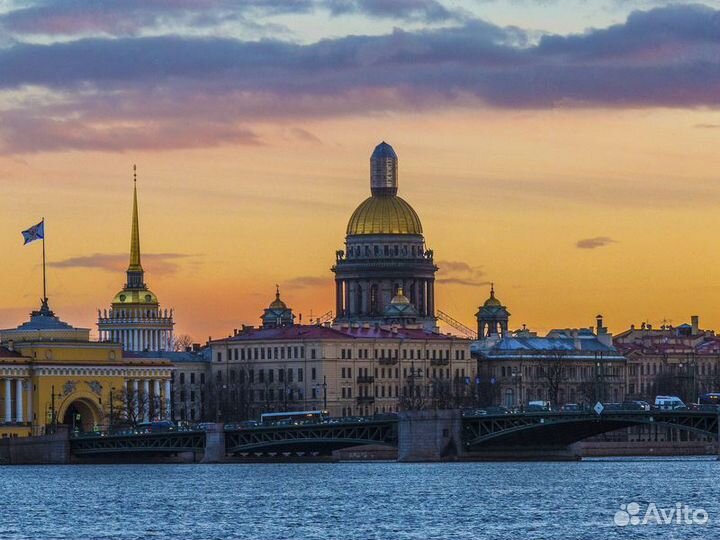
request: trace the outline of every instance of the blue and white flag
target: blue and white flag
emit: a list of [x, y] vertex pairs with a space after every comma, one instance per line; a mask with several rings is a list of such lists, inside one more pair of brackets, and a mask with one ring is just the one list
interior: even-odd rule
[[41, 222], [33, 226], [22, 232], [24, 240], [24, 245], [40, 239], [44, 239], [44, 221]]

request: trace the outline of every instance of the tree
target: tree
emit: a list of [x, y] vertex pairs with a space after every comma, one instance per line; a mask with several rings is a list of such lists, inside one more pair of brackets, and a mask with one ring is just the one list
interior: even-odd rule
[[183, 352], [192, 347], [194, 341], [192, 337], [188, 334], [181, 334], [173, 337], [172, 350], [176, 352]]
[[568, 379], [568, 372], [565, 360], [565, 353], [562, 351], [553, 352], [546, 360], [540, 360], [540, 374], [547, 384], [548, 396], [553, 406], [559, 405], [559, 398], [561, 387]]
[[159, 417], [162, 409], [162, 405], [159, 400], [147, 395], [140, 391], [136, 393], [132, 388], [128, 387], [127, 392], [121, 390], [115, 391], [111, 394], [111, 398], [104, 407], [104, 412], [110, 428], [127, 427], [134, 427], [145, 420], [145, 410], [148, 410], [148, 418]]

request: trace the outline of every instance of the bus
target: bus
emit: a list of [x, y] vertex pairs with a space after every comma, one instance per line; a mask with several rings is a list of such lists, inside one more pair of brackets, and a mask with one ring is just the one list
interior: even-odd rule
[[260, 421], [262, 425], [293, 425], [309, 423], [322, 423], [328, 416], [328, 412], [323, 410], [313, 410], [311, 411], [294, 411], [270, 413], [265, 413], [261, 414]]
[[699, 396], [698, 402], [700, 410], [709, 411], [720, 411], [720, 393], [706, 393]]

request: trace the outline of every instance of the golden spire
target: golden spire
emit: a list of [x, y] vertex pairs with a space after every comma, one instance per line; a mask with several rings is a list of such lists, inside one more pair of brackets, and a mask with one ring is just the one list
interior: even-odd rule
[[142, 272], [140, 248], [139, 222], [138, 215], [137, 190], [137, 184], [136, 165], [133, 165], [134, 188], [133, 197], [133, 210], [131, 236], [130, 258], [128, 272]]

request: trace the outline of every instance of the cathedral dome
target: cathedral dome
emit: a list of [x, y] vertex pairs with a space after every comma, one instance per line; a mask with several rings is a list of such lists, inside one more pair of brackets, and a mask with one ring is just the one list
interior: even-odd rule
[[408, 234], [419, 235], [423, 232], [420, 220], [414, 209], [404, 200], [397, 196], [371, 196], [359, 205], [350, 218], [347, 228], [347, 235], [398, 234]]

